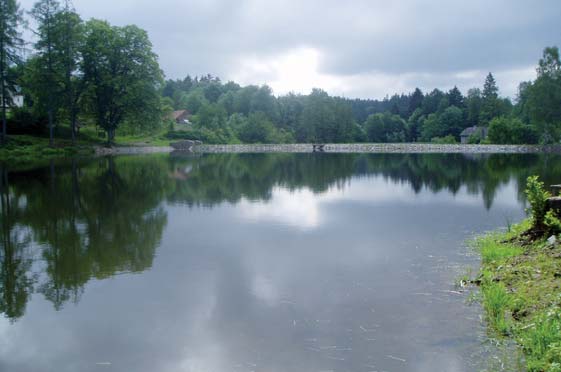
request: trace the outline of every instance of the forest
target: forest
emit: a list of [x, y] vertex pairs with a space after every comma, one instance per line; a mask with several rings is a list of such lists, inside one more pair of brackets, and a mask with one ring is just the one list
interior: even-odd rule
[[[561, 65], [558, 47], [546, 47], [538, 63], [536, 80], [520, 83], [517, 96], [513, 99], [501, 96], [494, 75], [490, 72], [480, 87], [474, 87], [464, 94], [455, 86], [449, 90], [415, 91], [388, 96], [381, 100], [335, 97], [320, 89], [315, 89], [309, 94], [288, 93], [277, 97], [269, 86], [244, 86], [209, 75], [166, 80], [146, 31], [134, 25], [119, 27], [102, 20], [83, 20], [68, 0], [40, 0], [25, 13], [16, 0], [0, 0], [0, 74], [2, 117], [1, 141], [4, 145], [11, 136], [26, 135], [49, 138], [50, 147], [59, 138], [113, 143], [120, 137], [133, 135], [159, 139], [162, 143], [183, 139], [201, 140], [206, 143], [304, 143], [413, 142], [458, 143], [465, 128], [477, 127], [469, 136], [468, 143], [523, 144], [558, 144], [561, 137]], [[187, 110], [189, 122], [181, 125], [171, 119], [173, 111]], [[23, 40], [24, 28], [33, 31], [33, 42]]]
[[162, 92], [163, 104], [171, 110], [188, 110], [193, 116], [192, 130], [169, 133], [172, 137], [197, 139], [210, 143], [296, 143], [401, 142], [422, 142], [457, 143], [463, 130], [470, 127], [487, 128], [488, 136], [484, 136], [482, 131], [477, 131], [469, 137], [469, 143], [521, 144], [550, 144], [559, 142], [561, 125], [561, 73], [558, 47], [546, 48], [537, 68], [538, 77], [534, 82], [521, 82], [515, 102], [499, 95], [499, 88], [492, 73], [488, 74], [481, 88], [472, 88], [465, 95], [455, 86], [447, 92], [437, 89], [425, 93], [418, 88], [407, 94], [398, 94], [379, 100], [350, 99], [330, 96], [322, 89], [315, 89], [308, 95], [292, 94], [276, 97], [268, 86], [241, 86], [233, 82], [222, 83], [220, 79], [212, 76], [194, 77], [188, 76], [182, 80], [167, 80]]

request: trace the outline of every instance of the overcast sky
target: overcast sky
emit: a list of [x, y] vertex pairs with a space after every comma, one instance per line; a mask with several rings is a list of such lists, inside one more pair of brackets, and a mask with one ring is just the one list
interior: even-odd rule
[[[435, 88], [448, 89], [455, 85], [464, 91], [471, 87], [481, 86], [488, 71], [495, 74], [502, 94], [515, 97], [519, 81], [534, 79], [536, 65], [545, 46], [561, 45], [561, 0], [347, 0], [124, 0], [73, 0], [77, 11], [86, 19], [93, 17], [107, 20], [116, 25], [136, 24], [148, 31], [167, 77], [174, 78], [208, 73], [244, 84], [269, 84], [277, 95], [289, 92], [307, 93], [314, 87], [322, 88], [332, 94], [365, 98], [382, 98], [388, 94], [407, 92], [418, 86], [425, 91]], [[21, 0], [21, 5], [29, 10], [35, 0]]]

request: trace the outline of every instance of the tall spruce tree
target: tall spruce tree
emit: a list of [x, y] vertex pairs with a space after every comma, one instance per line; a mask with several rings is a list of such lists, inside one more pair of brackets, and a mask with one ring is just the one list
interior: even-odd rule
[[490, 72], [486, 78], [482, 95], [482, 103], [480, 115], [480, 124], [484, 126], [488, 126], [489, 122], [495, 117], [500, 116], [501, 112], [501, 106], [500, 102], [498, 98], [498, 92], [499, 90], [494, 77]]
[[19, 53], [20, 47], [24, 44], [20, 36], [19, 27], [23, 21], [22, 13], [16, 0], [0, 0], [0, 102], [2, 114], [2, 127], [0, 139], [1, 144], [5, 143], [7, 132], [7, 109], [11, 102], [11, 98], [14, 92], [15, 85], [13, 80], [9, 71], [10, 67], [19, 62]]
[[424, 98], [424, 94], [422, 92], [419, 88], [416, 88], [415, 91], [411, 95], [409, 101], [408, 114], [408, 118], [412, 115], [415, 110], [421, 107]]
[[538, 76], [534, 83], [527, 87], [527, 97], [526, 108], [528, 112], [531, 123], [538, 129], [543, 143], [558, 143], [561, 137], [561, 62], [559, 54], [559, 49], [556, 47], [549, 47], [544, 50], [542, 59], [539, 60]]
[[454, 86], [448, 93], [447, 95], [448, 97], [449, 103], [451, 106], [455, 106], [459, 108], [463, 108], [465, 104], [464, 98], [461, 92], [457, 87], [458, 86]]
[[498, 89], [495, 78], [494, 77], [491, 72], [489, 73], [486, 78], [484, 85], [483, 94], [483, 99], [497, 99], [498, 97]]

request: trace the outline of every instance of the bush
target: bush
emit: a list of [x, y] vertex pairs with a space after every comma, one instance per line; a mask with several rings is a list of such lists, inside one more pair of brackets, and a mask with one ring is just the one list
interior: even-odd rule
[[554, 235], [561, 233], [561, 222], [559, 219], [552, 210], [548, 210], [544, 218], [544, 223], [545, 225], [548, 229], [548, 233], [551, 234], [556, 234]]
[[533, 228], [544, 228], [544, 221], [546, 214], [546, 208], [547, 200], [551, 195], [548, 191], [544, 190], [544, 183], [540, 181], [538, 176], [530, 176], [527, 180], [527, 184], [525, 192], [527, 196], [530, 207], [530, 212], [532, 216]]
[[457, 142], [456, 138], [452, 135], [446, 135], [448, 136], [440, 137], [435, 137], [431, 139], [431, 142], [437, 144], [457, 144]]
[[36, 114], [27, 108], [12, 108], [7, 123], [7, 130], [9, 134], [26, 135], [43, 135], [47, 133], [47, 119], [44, 115], [42, 116]]
[[490, 121], [489, 127], [488, 138], [491, 143], [498, 144], [537, 144], [539, 137], [537, 131], [533, 126], [527, 125], [518, 119], [514, 118], [501, 117], [497, 117]]
[[473, 134], [469, 136], [468, 140], [468, 144], [480, 144], [482, 140], [482, 138], [481, 133], [476, 133], [478, 134]]

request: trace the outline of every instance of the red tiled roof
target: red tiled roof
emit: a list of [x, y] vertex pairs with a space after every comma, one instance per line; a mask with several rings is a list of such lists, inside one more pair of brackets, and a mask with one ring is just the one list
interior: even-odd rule
[[172, 117], [175, 121], [176, 120], [180, 117], [184, 115], [190, 113], [186, 110], [177, 110], [179, 111], [175, 111], [172, 113]]

